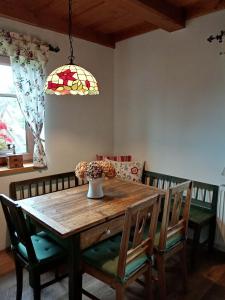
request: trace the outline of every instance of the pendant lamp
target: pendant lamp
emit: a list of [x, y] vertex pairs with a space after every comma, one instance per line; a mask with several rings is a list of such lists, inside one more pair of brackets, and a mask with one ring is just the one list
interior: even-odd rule
[[99, 93], [98, 86], [97, 82], [95, 78], [90, 72], [83, 68], [79, 66], [74, 64], [74, 60], [72, 40], [72, 0], [68, 0], [68, 10], [69, 14], [68, 31], [69, 38], [70, 48], [69, 64], [60, 67], [54, 70], [47, 78], [45, 86], [45, 91], [47, 94], [66, 95], [98, 95]]

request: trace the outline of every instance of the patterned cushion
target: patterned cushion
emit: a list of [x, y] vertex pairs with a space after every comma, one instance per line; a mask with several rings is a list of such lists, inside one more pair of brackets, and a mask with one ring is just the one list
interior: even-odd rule
[[116, 173], [116, 177], [121, 179], [124, 180], [136, 182], [141, 182], [144, 164], [143, 162], [118, 162], [110, 160], [111, 164], [115, 167]]
[[120, 155], [116, 156], [110, 155], [98, 155], [97, 153], [96, 158], [96, 160], [105, 160], [107, 159], [115, 161], [125, 162], [129, 161], [128, 162], [132, 161], [132, 156], [130, 155]]

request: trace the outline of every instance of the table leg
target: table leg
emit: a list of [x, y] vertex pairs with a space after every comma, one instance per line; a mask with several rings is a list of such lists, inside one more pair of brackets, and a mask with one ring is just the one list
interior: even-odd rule
[[77, 234], [70, 238], [69, 249], [69, 271], [69, 300], [81, 300], [82, 298], [82, 282], [81, 261], [80, 240], [80, 236], [81, 235]]

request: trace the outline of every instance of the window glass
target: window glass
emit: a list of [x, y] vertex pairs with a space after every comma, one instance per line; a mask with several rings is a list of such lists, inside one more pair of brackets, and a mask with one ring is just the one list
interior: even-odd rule
[[15, 145], [16, 153], [26, 153], [27, 151], [26, 123], [23, 115], [21, 111], [16, 97], [12, 74], [12, 70], [10, 65], [2, 64], [0, 62], [0, 154], [6, 148], [10, 145]]
[[[24, 153], [27, 151], [26, 146], [26, 133], [25, 122], [24, 118], [20, 109], [16, 98], [10, 97], [2, 97], [0, 94], [0, 118], [4, 124], [6, 124], [7, 129], [4, 130], [3, 134], [4, 134], [11, 139], [9, 139], [9, 144], [14, 144], [15, 146], [16, 153]], [[0, 69], [1, 71], [1, 66]]]
[[4, 65], [0, 64], [0, 93], [11, 94], [16, 94], [13, 82], [12, 71], [12, 70], [11, 66], [7, 65]]

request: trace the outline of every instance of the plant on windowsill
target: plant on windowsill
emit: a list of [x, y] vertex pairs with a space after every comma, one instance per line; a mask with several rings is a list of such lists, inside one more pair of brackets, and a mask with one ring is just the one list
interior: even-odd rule
[[1, 120], [0, 121], [0, 156], [4, 156], [9, 153], [10, 154], [12, 154], [15, 150], [15, 146], [13, 144], [13, 140], [10, 136], [8, 128], [6, 123]]

